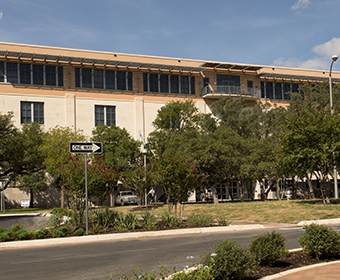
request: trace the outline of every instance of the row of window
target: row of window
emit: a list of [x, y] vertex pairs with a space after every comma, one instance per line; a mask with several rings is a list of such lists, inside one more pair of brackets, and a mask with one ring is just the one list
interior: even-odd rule
[[286, 93], [291, 92], [297, 92], [302, 93], [302, 91], [298, 89], [300, 85], [298, 84], [285, 83], [261, 82], [261, 98], [275, 99], [278, 100], [290, 100], [290, 96]]
[[[21, 101], [20, 107], [21, 117], [21, 123], [25, 123], [36, 122], [44, 125], [44, 102], [31, 102]], [[95, 126], [102, 124], [110, 126], [112, 125], [116, 125], [116, 106], [109, 106], [95, 105]]]
[[0, 62], [0, 82], [19, 84], [43, 85], [52, 86], [63, 86], [63, 67], [59, 66], [40, 65], [34, 64], [22, 63]]
[[95, 69], [79, 68], [75, 68], [75, 86], [79, 88], [105, 89], [117, 90], [132, 91], [132, 72], [119, 71], [105, 70]]
[[157, 74], [143, 73], [143, 88], [144, 92], [154, 92], [169, 93], [182, 94], [186, 94], [195, 95], [195, 77], [189, 76], [167, 75], [161, 74]]

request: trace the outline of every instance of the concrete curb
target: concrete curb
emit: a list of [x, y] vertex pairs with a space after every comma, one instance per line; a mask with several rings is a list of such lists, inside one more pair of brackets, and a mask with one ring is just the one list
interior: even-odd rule
[[321, 225], [321, 224], [325, 225], [332, 224], [340, 224], [340, 218], [336, 218], [338, 219], [329, 219], [319, 220], [303, 221], [300, 222], [296, 225], [303, 226], [313, 224], [313, 223]]
[[36, 213], [26, 213], [24, 214], [0, 214], [0, 218], [3, 217], [24, 217], [31, 216], [29, 217], [42, 216], [46, 216], [46, 214]]
[[4, 242], [0, 243], [0, 249], [21, 248], [37, 246], [48, 246], [57, 245], [76, 244], [92, 242], [98, 242], [118, 240], [131, 239], [168, 236], [177, 235], [197, 234], [214, 233], [236, 231], [246, 230], [263, 229], [264, 227], [263, 225], [256, 224], [252, 225], [225, 226], [217, 227], [194, 228], [182, 229], [167, 230], [157, 231], [139, 232], [121, 233], [109, 234], [97, 235], [93, 235], [74, 237], [56, 238], [44, 239], [21, 241], [16, 241]]

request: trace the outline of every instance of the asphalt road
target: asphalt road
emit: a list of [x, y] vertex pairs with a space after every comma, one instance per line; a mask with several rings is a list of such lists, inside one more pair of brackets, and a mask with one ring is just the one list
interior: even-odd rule
[[12, 226], [16, 224], [20, 224], [24, 226], [24, 228], [31, 230], [36, 226], [39, 228], [48, 226], [47, 225], [47, 223], [49, 219], [49, 217], [40, 216], [26, 215], [21, 214], [17, 216], [15, 215], [0, 215], [0, 228], [4, 228], [9, 230]]
[[[62, 245], [0, 250], [1, 267], [0, 274], [0, 279], [21, 280], [58, 279], [92, 279], [109, 280], [111, 274], [113, 279], [118, 279], [117, 272], [126, 275], [131, 273], [130, 264], [145, 271], [150, 271], [155, 267], [159, 272], [159, 262], [161, 262], [171, 270], [175, 266], [177, 270], [182, 270], [185, 265], [190, 265], [187, 256], [194, 256], [194, 261], [199, 261], [200, 257], [207, 252], [218, 242], [227, 239], [231, 239], [242, 245], [247, 245], [253, 237], [267, 231], [271, 231], [271, 229], [230, 232], [219, 234], [206, 234], [151, 238], [143, 238], [131, 240], [111, 241], [69, 245]], [[304, 234], [302, 227], [295, 227], [293, 228], [276, 228], [277, 231], [283, 232], [287, 240], [286, 248], [291, 249], [300, 247], [297, 239]]]

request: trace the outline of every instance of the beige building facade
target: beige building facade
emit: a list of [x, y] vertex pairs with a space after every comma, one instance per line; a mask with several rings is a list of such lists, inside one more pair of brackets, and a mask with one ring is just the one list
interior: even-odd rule
[[[0, 112], [3, 114], [13, 110], [15, 126], [20, 127], [22, 123], [35, 121], [43, 124], [45, 131], [56, 126], [67, 126], [83, 130], [88, 137], [97, 124], [115, 125], [126, 128], [134, 138], [139, 139], [139, 131], [145, 138], [154, 129], [152, 124], [160, 108], [170, 101], [191, 99], [202, 113], [211, 113], [211, 103], [221, 98], [238, 98], [242, 96], [249, 107], [254, 106], [262, 98], [281, 106], [287, 106], [289, 99], [287, 92], [298, 92], [301, 84], [317, 84], [328, 80], [329, 73], [324, 71], [221, 62], [117, 53], [17, 44], [0, 42]], [[332, 77], [334, 82], [340, 82], [340, 72], [333, 72]]]

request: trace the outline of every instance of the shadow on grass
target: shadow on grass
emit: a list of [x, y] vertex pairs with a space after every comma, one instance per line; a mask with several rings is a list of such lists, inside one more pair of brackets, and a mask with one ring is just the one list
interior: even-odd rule
[[340, 204], [340, 199], [330, 199], [330, 204], [324, 204], [322, 199], [307, 199], [303, 200], [295, 201], [295, 203], [303, 205], [311, 205], [320, 204], [327, 205]]

